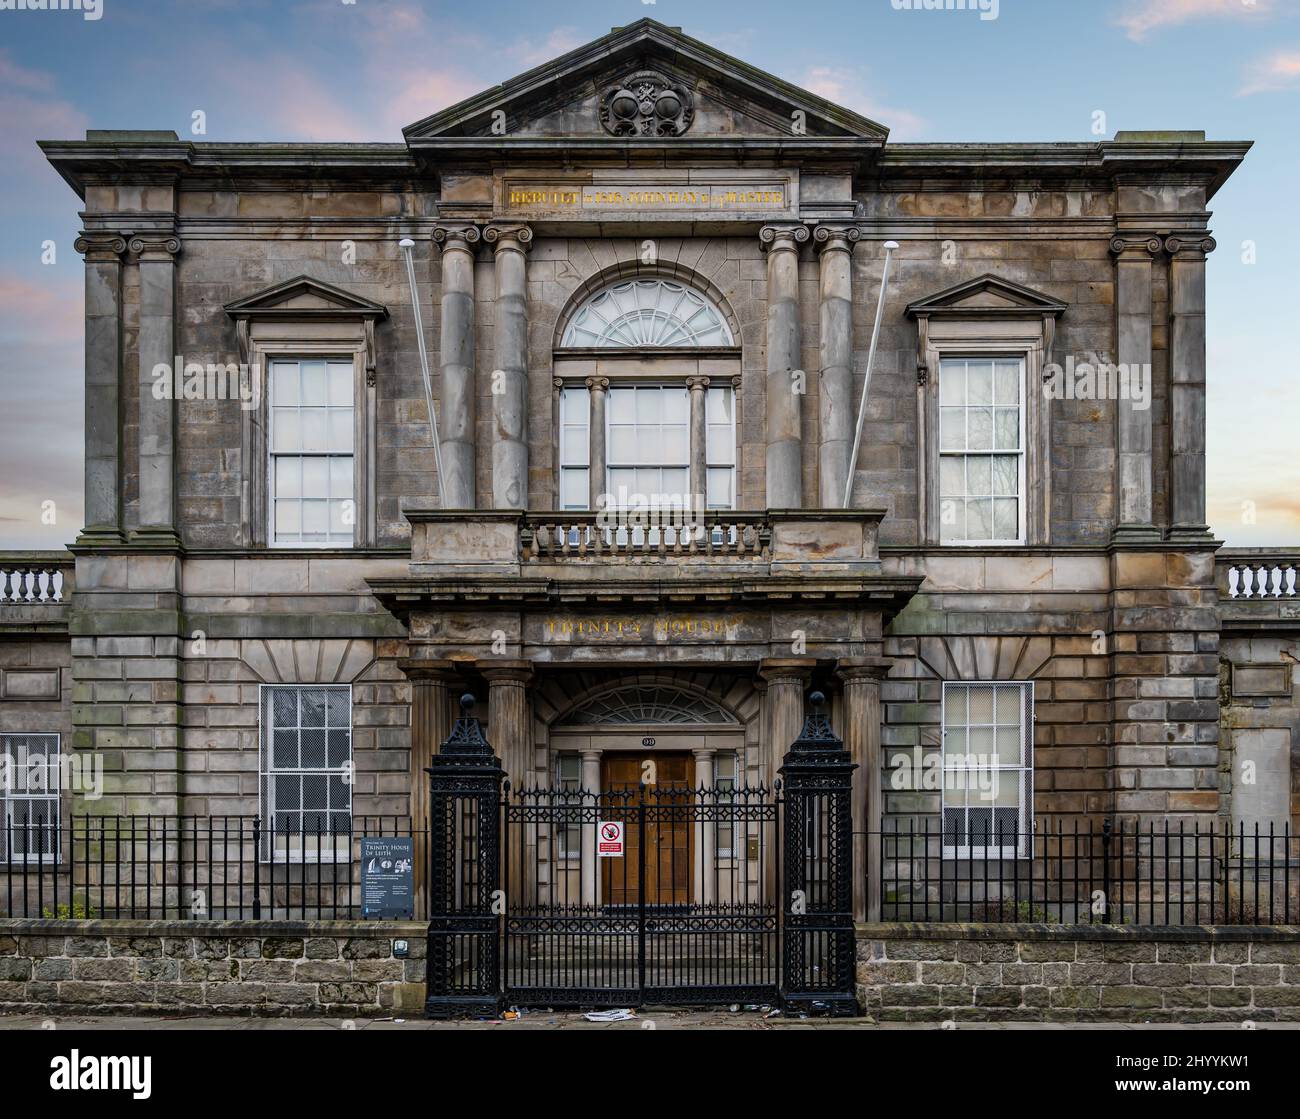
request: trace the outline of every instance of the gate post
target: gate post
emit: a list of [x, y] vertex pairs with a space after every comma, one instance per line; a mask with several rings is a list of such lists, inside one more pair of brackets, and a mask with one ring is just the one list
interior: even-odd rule
[[425, 1016], [429, 1018], [496, 1017], [501, 1009], [500, 941], [499, 937], [500, 803], [504, 769], [484, 736], [479, 720], [469, 713], [475, 698], [467, 694], [461, 697], [462, 713], [426, 771], [430, 774], [429, 857], [429, 927], [427, 936]]
[[821, 692], [810, 695], [813, 711], [806, 716], [801, 734], [789, 748], [780, 771], [784, 784], [783, 884], [780, 908], [782, 915], [782, 1004], [789, 1010], [816, 1016], [855, 1017], [861, 1015], [855, 992], [855, 936], [852, 907], [853, 830], [852, 799], [853, 764], [842, 740], [833, 733]]

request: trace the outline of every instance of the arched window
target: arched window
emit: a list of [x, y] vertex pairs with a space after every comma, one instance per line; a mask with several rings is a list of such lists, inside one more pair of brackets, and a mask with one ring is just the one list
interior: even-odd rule
[[738, 721], [720, 705], [713, 701], [672, 686], [637, 686], [606, 693], [587, 701], [571, 712], [562, 722], [567, 726], [638, 724], [690, 725], [721, 724], [735, 725]]
[[680, 283], [664, 279], [653, 278], [621, 281], [607, 287], [586, 301], [573, 315], [563, 335], [562, 347], [691, 347], [730, 346], [735, 344], [731, 330], [717, 306], [702, 294]]

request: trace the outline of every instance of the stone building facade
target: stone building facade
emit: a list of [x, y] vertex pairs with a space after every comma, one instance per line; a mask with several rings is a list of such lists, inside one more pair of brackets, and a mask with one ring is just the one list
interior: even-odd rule
[[[1297, 722], [1295, 569], [1263, 556], [1281, 587], [1264, 605], [1221, 556], [1205, 519], [1205, 289], [1211, 200], [1250, 146], [1189, 133], [1125, 133], [1099, 144], [890, 144], [886, 128], [646, 19], [418, 123], [396, 144], [193, 143], [166, 132], [99, 132], [42, 148], [84, 204], [86, 297], [86, 517], [62, 602], [8, 602], [1, 634], [4, 733], [59, 735], [65, 754], [102, 760], [105, 796], [84, 807], [98, 813], [422, 815], [423, 766], [449, 729], [456, 696], [474, 693], [514, 784], [609, 786], [624, 760], [655, 756], [692, 783], [771, 783], [813, 686], [830, 693], [834, 721], [858, 760], [859, 860], [870, 857], [868, 833], [894, 818], [943, 819], [955, 859], [989, 828], [1023, 831], [1040, 822], [1290, 820]], [[993, 798], [933, 786], [924, 773], [948, 752], [950, 766], [998, 772]], [[434, 446], [402, 238], [409, 238], [440, 436]], [[852, 453], [888, 239], [894, 251], [857, 457]], [[1243, 750], [1267, 769], [1269, 796], [1234, 788], [1233, 757]]]

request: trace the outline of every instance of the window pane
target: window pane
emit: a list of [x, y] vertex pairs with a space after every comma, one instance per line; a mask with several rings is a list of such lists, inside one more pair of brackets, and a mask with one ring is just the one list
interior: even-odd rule
[[962, 496], [965, 492], [965, 458], [958, 456], [949, 455], [940, 457], [940, 490], [941, 496]]
[[733, 509], [735, 504], [734, 485], [734, 470], [729, 467], [710, 467], [707, 471], [707, 485], [706, 504], [709, 509]]
[[1020, 459], [1015, 456], [993, 456], [991, 460], [992, 478], [992, 493], [996, 496], [1018, 496], [1019, 484], [1019, 473]]
[[966, 411], [960, 408], [940, 408], [940, 445], [942, 450], [954, 450], [958, 451], [966, 449], [966, 435], [965, 431]]
[[608, 410], [609, 419], [612, 424], [633, 424], [636, 420], [635, 390], [631, 388], [613, 388], [609, 391]]
[[584, 426], [564, 425], [561, 430], [561, 462], [565, 465], [585, 465], [589, 464], [590, 441], [588, 428]]
[[326, 694], [323, 689], [315, 688], [303, 688], [300, 693], [300, 711], [301, 727], [321, 727], [325, 725], [326, 700]]
[[998, 361], [996, 365], [995, 380], [995, 398], [994, 403], [1005, 406], [1016, 405], [1020, 404], [1020, 391], [1021, 367], [1019, 361]]
[[634, 391], [634, 401], [636, 422], [640, 424], [653, 424], [661, 422], [663, 415], [660, 390], [653, 388], [639, 388]]
[[274, 362], [272, 368], [273, 404], [278, 405], [294, 405], [299, 401], [298, 368], [297, 363], [285, 362]]
[[296, 497], [301, 496], [302, 472], [301, 459], [279, 456], [273, 459], [274, 483], [274, 495], [279, 498]]
[[301, 460], [302, 480], [302, 494], [307, 497], [320, 498], [328, 495], [329, 466], [328, 460], [322, 457], [309, 457]]
[[330, 362], [328, 366], [329, 394], [328, 400], [331, 405], [351, 408], [353, 401], [353, 366], [349, 363]]
[[585, 468], [567, 468], [561, 471], [561, 493], [560, 498], [562, 507], [566, 509], [586, 509], [590, 503], [589, 482], [589, 471]]
[[939, 389], [941, 406], [961, 406], [966, 403], [965, 386], [965, 362], [943, 361], [940, 365]]
[[967, 410], [969, 449], [974, 450], [988, 450], [993, 448], [993, 420], [992, 409], [986, 408], [972, 408]]
[[971, 362], [968, 367], [967, 382], [968, 404], [973, 405], [991, 405], [993, 401], [992, 368], [992, 362]]
[[586, 388], [570, 387], [562, 390], [561, 397], [561, 418], [564, 423], [587, 425], [589, 412], [589, 392]]
[[324, 500], [307, 500], [302, 503], [302, 530], [305, 540], [323, 540], [328, 531], [328, 502]]
[[709, 424], [706, 429], [706, 461], [712, 465], [735, 465], [735, 431], [730, 425]]
[[1020, 535], [1019, 518], [1019, 502], [1014, 499], [997, 499], [994, 504], [994, 520], [993, 531], [995, 540], [1013, 541], [1018, 540]]
[[974, 724], [991, 724], [994, 720], [994, 709], [993, 688], [985, 686], [970, 687], [968, 694], [969, 710], [969, 723]]
[[979, 499], [966, 501], [967, 531], [966, 538], [970, 540], [992, 540], [992, 501], [988, 499]]
[[662, 401], [662, 422], [686, 425], [689, 421], [689, 390], [685, 387], [668, 387], [658, 391]]
[[326, 411], [322, 408], [305, 408], [299, 414], [302, 431], [302, 450], [307, 451], [324, 451], [329, 449], [326, 416]]
[[659, 454], [659, 460], [664, 462], [671, 463], [689, 462], [690, 457], [687, 427], [680, 425], [664, 426], [663, 431], [662, 447]]
[[325, 363], [321, 361], [306, 361], [301, 363], [302, 379], [302, 404], [307, 405], [324, 406], [328, 401]]
[[706, 422], [710, 424], [723, 424], [729, 427], [733, 423], [734, 411], [734, 392], [729, 388], [710, 387], [707, 391], [706, 400]]
[[329, 533], [332, 541], [344, 541], [352, 537], [355, 519], [355, 510], [351, 499], [334, 499], [329, 502]]
[[331, 409], [329, 413], [329, 437], [328, 448], [335, 451], [351, 452], [353, 448], [353, 414], [352, 410]]
[[276, 451], [296, 451], [301, 449], [301, 442], [299, 413], [295, 410], [273, 409], [272, 426], [272, 439], [271, 450]]
[[275, 505], [275, 531], [277, 540], [282, 540], [295, 538], [301, 533], [301, 526], [300, 503], [296, 500], [276, 500]]
[[317, 729], [304, 729], [300, 735], [301, 764], [303, 768], [324, 768], [326, 764], [326, 731]]
[[1019, 450], [1020, 434], [1020, 414], [1018, 409], [1008, 408], [998, 408], [996, 412], [996, 428], [995, 435], [997, 449]]
[[988, 495], [992, 493], [991, 462], [989, 456], [971, 456], [966, 461], [967, 493], [971, 495]]
[[352, 474], [353, 462], [352, 458], [343, 456], [334, 456], [329, 460], [330, 466], [330, 492], [333, 497], [352, 497]]

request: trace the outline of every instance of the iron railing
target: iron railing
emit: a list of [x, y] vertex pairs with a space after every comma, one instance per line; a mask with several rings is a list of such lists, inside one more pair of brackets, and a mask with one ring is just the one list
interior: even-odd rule
[[327, 823], [271, 826], [255, 816], [78, 816], [65, 823], [7, 823], [0, 828], [0, 917], [97, 919], [306, 920], [357, 919], [360, 915], [360, 841], [362, 837], [417, 839], [416, 850], [427, 851], [426, 837], [412, 828], [411, 818], [398, 816], [352, 816], [350, 828], [342, 830]]
[[1288, 828], [1221, 824], [1139, 825], [1133, 823], [1041, 821], [1030, 834], [1008, 829], [959, 838], [944, 832], [937, 819], [888, 821], [880, 836], [881, 917], [886, 920], [926, 922], [1018, 922], [1064, 924], [1191, 925], [1282, 925], [1300, 923], [1300, 840]]

